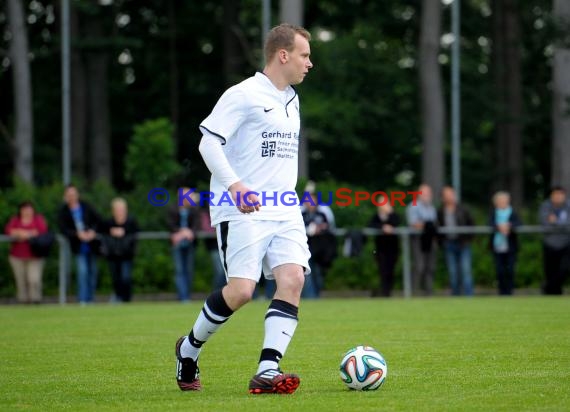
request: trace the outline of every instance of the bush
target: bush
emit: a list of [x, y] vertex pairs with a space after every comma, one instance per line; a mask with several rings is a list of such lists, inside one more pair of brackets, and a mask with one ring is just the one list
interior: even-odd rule
[[[173, 277], [174, 270], [170, 246], [168, 240], [142, 240], [139, 245], [134, 267], [135, 294], [142, 293], [175, 292]], [[337, 257], [327, 274], [325, 284], [327, 290], [371, 290], [378, 287], [377, 267], [374, 257], [374, 241], [369, 237], [360, 256], [355, 258]], [[11, 188], [0, 190], [0, 220], [4, 225], [17, 209], [17, 204], [26, 199], [32, 199], [38, 211], [45, 216], [51, 229], [57, 231], [56, 221], [57, 213], [62, 203], [63, 185], [59, 183], [38, 187], [16, 181]], [[520, 235], [520, 251], [516, 268], [516, 287], [539, 287], [542, 280], [542, 264], [541, 235]], [[127, 199], [130, 213], [138, 220], [141, 231], [166, 231], [166, 209], [152, 206], [147, 200], [148, 188], [137, 184], [133, 190], [120, 194]], [[496, 288], [494, 263], [488, 246], [489, 240], [488, 235], [475, 236], [473, 243], [473, 274], [477, 287]], [[375, 211], [375, 207], [369, 201], [357, 206], [342, 207], [331, 205], [336, 217], [337, 227], [346, 228], [364, 228]], [[119, 194], [114, 188], [102, 181], [88, 187], [78, 182], [82, 198], [88, 201], [105, 217], [110, 217], [110, 200]], [[210, 257], [203, 244], [199, 243], [197, 250], [194, 291], [205, 292], [211, 290], [212, 272]], [[56, 246], [47, 261], [44, 273], [44, 289], [46, 295], [56, 295], [58, 288], [58, 250]], [[14, 283], [7, 259], [0, 259], [0, 296], [14, 296]], [[111, 293], [110, 275], [105, 260], [99, 259], [99, 293]], [[447, 288], [448, 280], [443, 254], [440, 252], [435, 280], [435, 288]], [[318, 183], [317, 190], [327, 193], [341, 187], [349, 187], [354, 190], [371, 190], [367, 188], [346, 185], [332, 180]], [[400, 258], [396, 268], [396, 289], [402, 289], [402, 262]], [[485, 224], [487, 211], [475, 209], [476, 224]], [[0, 256], [8, 256], [9, 243], [0, 243]], [[75, 276], [68, 292], [75, 295]], [[404, 219], [404, 208], [397, 207], [398, 214]], [[304, 181], [297, 186], [300, 193], [304, 188]], [[536, 214], [531, 211], [522, 211], [529, 217]], [[343, 241], [339, 238], [338, 246], [341, 253]]]

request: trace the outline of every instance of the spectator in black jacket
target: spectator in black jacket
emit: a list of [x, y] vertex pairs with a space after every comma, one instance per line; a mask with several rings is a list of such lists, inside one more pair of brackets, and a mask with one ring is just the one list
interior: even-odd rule
[[[462, 288], [464, 294], [468, 296], [473, 295], [472, 263], [471, 242], [472, 236], [467, 234], [445, 234], [442, 237], [451, 290], [453, 295], [460, 295]], [[473, 226], [473, 220], [471, 215], [465, 207], [457, 202], [455, 191], [451, 186], [445, 186], [442, 190], [442, 205], [438, 210], [438, 222], [440, 227], [449, 228], [454, 228], [458, 226]]]
[[494, 207], [491, 212], [489, 219], [489, 224], [494, 230], [491, 236], [490, 243], [494, 255], [496, 267], [498, 284], [498, 290], [500, 295], [512, 295], [514, 286], [514, 277], [516, 260], [518, 248], [518, 243], [516, 233], [516, 227], [520, 226], [521, 222], [517, 214], [510, 205], [510, 195], [508, 192], [500, 191], [493, 196], [493, 201]]
[[114, 198], [111, 203], [111, 207], [112, 217], [102, 223], [99, 231], [102, 237], [103, 247], [104, 253], [108, 261], [116, 300], [120, 302], [130, 302], [132, 297], [132, 271], [136, 245], [136, 235], [138, 231], [138, 226], [136, 220], [128, 214], [128, 209], [127, 202], [121, 198]]
[[78, 301], [83, 305], [94, 301], [97, 282], [97, 277], [96, 254], [98, 252], [99, 244], [96, 231], [101, 220], [98, 213], [87, 203], [80, 200], [79, 191], [74, 185], [71, 184], [65, 187], [64, 196], [64, 204], [60, 209], [58, 216], [58, 224], [62, 233], [69, 241], [71, 249], [76, 261], [77, 273]]
[[398, 214], [394, 212], [388, 198], [380, 194], [376, 200], [379, 205], [377, 208], [377, 213], [373, 215], [368, 225], [368, 227], [382, 230], [383, 234], [375, 236], [375, 256], [377, 263], [380, 282], [380, 288], [373, 291], [371, 296], [382, 296], [387, 297], [391, 296], [394, 282], [394, 272], [399, 253], [399, 244], [398, 237], [393, 233], [394, 229], [400, 224], [400, 218]]
[[[182, 303], [190, 300], [191, 290], [193, 281], [195, 264], [195, 254], [196, 234], [199, 229], [200, 222], [199, 209], [197, 206], [192, 206], [190, 202], [182, 196], [179, 196], [183, 201], [180, 207], [177, 202], [168, 212], [168, 224], [171, 235], [171, 240], [175, 269], [175, 282], [179, 299]], [[198, 193], [192, 193], [190, 196], [195, 204], [199, 204], [200, 199]], [[181, 188], [182, 194], [188, 193], [190, 188]]]
[[318, 199], [315, 193], [311, 193], [304, 203], [304, 209], [301, 214], [303, 218], [308, 240], [308, 244], [311, 255], [309, 262], [311, 270], [311, 274], [306, 276], [302, 294], [303, 298], [318, 298], [323, 287], [325, 272], [330, 266], [336, 255], [336, 239], [330, 228], [326, 214], [318, 209]]
[[545, 282], [543, 288], [544, 294], [561, 295], [563, 292], [563, 286], [565, 277], [570, 265], [570, 203], [566, 197], [566, 191], [561, 186], [556, 186], [551, 189], [549, 199], [545, 200], [540, 208], [539, 215], [539, 220], [542, 225], [551, 227], [555, 226], [566, 227], [565, 232], [546, 234], [543, 239], [543, 260], [545, 276]]

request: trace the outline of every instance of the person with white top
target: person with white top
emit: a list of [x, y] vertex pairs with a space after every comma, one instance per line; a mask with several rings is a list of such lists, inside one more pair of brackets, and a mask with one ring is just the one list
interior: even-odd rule
[[181, 390], [198, 390], [202, 388], [199, 377], [198, 358], [203, 345], [231, 315], [251, 299], [262, 272], [267, 279], [275, 279], [277, 288], [265, 316], [265, 336], [257, 372], [248, 385], [251, 394], [274, 393], [294, 393], [300, 382], [298, 375], [282, 373], [278, 363], [285, 353], [297, 326], [300, 297], [305, 275], [310, 273], [308, 261], [310, 256], [305, 230], [295, 190], [297, 181], [300, 120], [299, 99], [293, 85], [301, 83], [313, 65], [310, 59], [310, 33], [303, 28], [285, 23], [273, 28], [268, 34], [264, 50], [266, 62], [263, 71], [228, 89], [221, 97], [210, 114], [200, 125], [202, 135], [199, 151], [212, 174], [210, 188], [214, 200], [210, 206], [211, 222], [216, 228], [219, 250], [229, 283], [208, 297], [189, 335], [181, 337], [176, 344], [177, 368], [177, 383]]

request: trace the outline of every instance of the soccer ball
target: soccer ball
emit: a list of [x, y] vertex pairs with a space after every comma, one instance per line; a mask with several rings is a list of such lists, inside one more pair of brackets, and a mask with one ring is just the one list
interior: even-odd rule
[[373, 348], [369, 346], [358, 346], [349, 350], [344, 356], [340, 364], [340, 377], [347, 387], [354, 390], [361, 390], [365, 391], [378, 389], [384, 382], [387, 375], [387, 364], [383, 356]]

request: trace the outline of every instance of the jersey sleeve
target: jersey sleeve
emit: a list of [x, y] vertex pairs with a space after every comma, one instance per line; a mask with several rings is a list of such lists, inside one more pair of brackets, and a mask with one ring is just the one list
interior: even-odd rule
[[200, 130], [204, 135], [209, 134], [213, 135], [222, 140], [222, 144], [225, 144], [230, 138], [234, 136], [242, 124], [246, 116], [246, 98], [245, 93], [235, 86], [226, 91], [219, 99], [211, 113], [200, 125]]

